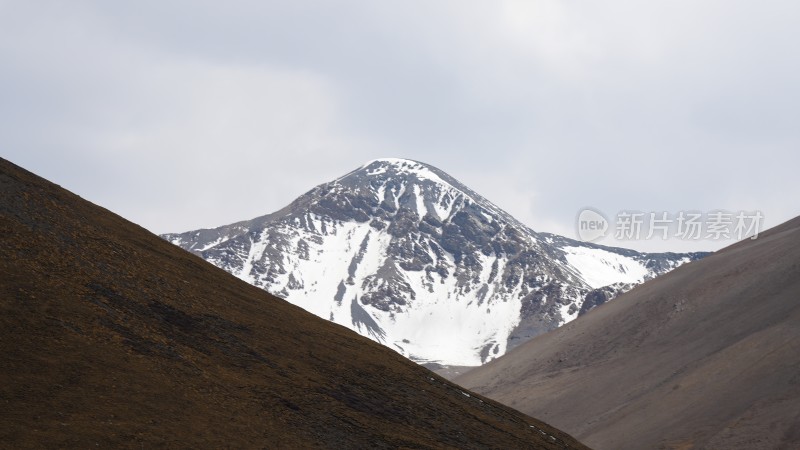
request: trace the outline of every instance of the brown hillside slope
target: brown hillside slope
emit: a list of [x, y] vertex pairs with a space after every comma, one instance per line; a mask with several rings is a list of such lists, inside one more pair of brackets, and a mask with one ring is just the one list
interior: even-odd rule
[[646, 283], [564, 327], [535, 339], [498, 359], [455, 380], [462, 385], [545, 420], [599, 449], [681, 448], [748, 449], [771, 448], [800, 448], [800, 217], [764, 233], [758, 239], [744, 241]]
[[0, 447], [126, 448], [439, 448], [586, 448], [568, 435], [506, 407], [470, 394], [398, 355], [342, 327], [326, 322], [243, 282], [129, 222], [1, 159], [0, 162]]

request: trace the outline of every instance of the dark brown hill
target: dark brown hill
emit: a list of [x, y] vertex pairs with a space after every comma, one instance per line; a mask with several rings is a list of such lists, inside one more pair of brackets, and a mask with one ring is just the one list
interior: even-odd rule
[[689, 448], [737, 449], [800, 448], [800, 217], [765, 232], [758, 239], [743, 241], [646, 283], [560, 329], [537, 338], [493, 362], [455, 379], [458, 383], [529, 414], [536, 415], [598, 449]]
[[125, 220], [7, 162], [0, 159], [0, 429], [0, 447], [129, 448], [181, 447], [198, 448], [481, 448], [586, 448], [569, 436], [509, 408], [467, 392], [381, 346], [346, 329], [317, 318], [234, 277]]

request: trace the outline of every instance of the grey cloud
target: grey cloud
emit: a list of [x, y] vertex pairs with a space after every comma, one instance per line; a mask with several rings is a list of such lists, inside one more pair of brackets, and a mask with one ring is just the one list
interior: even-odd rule
[[[570, 2], [538, 0], [490, 2], [245, 2], [176, 1], [164, 2], [0, 2], [0, 141], [5, 156], [160, 233], [231, 222], [276, 210], [310, 187], [340, 175], [375, 157], [398, 156], [429, 162], [453, 174], [536, 229], [570, 233], [578, 208], [591, 205], [602, 210], [763, 209], [772, 226], [797, 214], [800, 189], [796, 182], [800, 61], [794, 49], [800, 7], [789, 1], [658, 1]], [[632, 243], [687, 251], [693, 243]], [[703, 250], [722, 244], [702, 243]]]

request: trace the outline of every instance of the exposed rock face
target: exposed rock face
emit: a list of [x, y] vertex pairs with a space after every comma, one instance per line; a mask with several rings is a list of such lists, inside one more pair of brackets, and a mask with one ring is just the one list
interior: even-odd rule
[[593, 290], [586, 294], [585, 298], [580, 310], [579, 315], [582, 315], [590, 311], [596, 307], [628, 291], [637, 285], [633, 283], [615, 283], [610, 285], [604, 286]]
[[[431, 166], [410, 160], [382, 159], [370, 163], [334, 181], [316, 187], [277, 213], [215, 229], [164, 235], [165, 239], [248, 281], [323, 317], [348, 327], [389, 346], [416, 361], [468, 366], [481, 365], [536, 335], [555, 328], [579, 316], [587, 296], [596, 289], [613, 283], [637, 283], [668, 271], [703, 254], [647, 254], [589, 244], [546, 233], [536, 233], [449, 175]], [[605, 296], [592, 293], [592, 305], [614, 297], [610, 287]]]

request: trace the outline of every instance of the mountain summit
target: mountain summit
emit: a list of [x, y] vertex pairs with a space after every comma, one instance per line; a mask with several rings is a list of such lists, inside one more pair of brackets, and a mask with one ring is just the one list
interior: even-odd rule
[[645, 280], [668, 271], [703, 254], [649, 254], [585, 243], [546, 233], [536, 233], [487, 200], [441, 170], [423, 163], [402, 159], [377, 159], [331, 182], [316, 187], [276, 213], [222, 227], [161, 236], [246, 281], [282, 297], [323, 318], [339, 323], [390, 347], [417, 362], [475, 366], [504, 354], [508, 349], [576, 318], [580, 313]]

